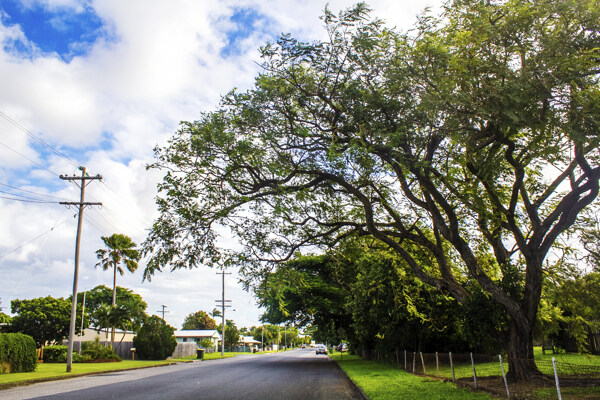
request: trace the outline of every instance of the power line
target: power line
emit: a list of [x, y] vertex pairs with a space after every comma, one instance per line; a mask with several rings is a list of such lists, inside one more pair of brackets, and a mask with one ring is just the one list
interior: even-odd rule
[[26, 159], [32, 163], [56, 176], [60, 175], [52, 171], [46, 167], [40, 164], [21, 153], [2, 142], [0, 142], [0, 146], [1, 145], [19, 155]]
[[39, 136], [35, 135], [26, 128], [10, 117], [6, 114], [0, 110], [0, 116], [6, 120], [10, 123], [28, 136], [35, 141], [48, 149], [52, 152], [70, 163], [76, 167], [80, 167], [77, 163], [43, 140]]
[[0, 260], [1, 259], [18, 250], [22, 248], [26, 245], [49, 233], [55, 229], [57, 227], [69, 220], [72, 217], [68, 217], [59, 223], [57, 223], [48, 230], [40, 234], [19, 246], [8, 252], [0, 256]]
[[[43, 200], [22, 195], [11, 192], [10, 191], [0, 190], [0, 193], [3, 193], [20, 198], [28, 200], [37, 201], [42, 201], [47, 202], [47, 200]], [[54, 201], [53, 203], [55, 203]]]
[[[0, 198], [15, 201], [23, 202], [28, 203], [49, 204], [57, 204], [60, 202], [54, 201], [49, 201], [34, 199], [30, 199], [16, 198], [12, 197], [0, 196]], [[14, 196], [18, 196], [18, 195], [13, 194]], [[20, 197], [24, 197], [22, 196], [20, 196]]]
[[[64, 198], [62, 198], [46, 194], [36, 192], [24, 189], [23, 189], [9, 185], [8, 184], [0, 183], [0, 186], [2, 186], [16, 190], [28, 193], [55, 199], [60, 200], [67, 200]], [[8, 192], [0, 191], [1, 192], [6, 193], [10, 193]]]

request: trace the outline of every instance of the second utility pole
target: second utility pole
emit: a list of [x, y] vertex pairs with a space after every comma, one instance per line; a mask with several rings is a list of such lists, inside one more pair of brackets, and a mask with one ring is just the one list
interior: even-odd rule
[[226, 273], [224, 266], [222, 272], [218, 273], [222, 275], [222, 296], [221, 300], [216, 300], [217, 303], [221, 302], [222, 310], [222, 325], [221, 356], [224, 357], [225, 339], [225, 329], [226, 325], [225, 312], [225, 308], [231, 306], [226, 304], [226, 302], [231, 302], [231, 300], [225, 300], [225, 275], [230, 273]]
[[60, 179], [64, 180], [73, 181], [80, 180], [80, 202], [60, 202], [60, 204], [67, 205], [73, 205], [78, 206], [78, 222], [76, 238], [75, 257], [74, 279], [73, 284], [72, 304], [70, 325], [68, 346], [67, 359], [67, 365], [66, 372], [71, 372], [72, 367], [73, 349], [73, 344], [75, 333], [76, 305], [77, 305], [77, 288], [79, 268], [80, 241], [84, 206], [89, 205], [102, 205], [102, 203], [87, 203], [84, 201], [85, 197], [85, 192], [86, 180], [103, 179], [100, 175], [93, 176], [88, 176], [85, 167], [78, 167], [82, 172], [82, 176], [80, 177], [73, 176], [71, 177], [60, 175]]

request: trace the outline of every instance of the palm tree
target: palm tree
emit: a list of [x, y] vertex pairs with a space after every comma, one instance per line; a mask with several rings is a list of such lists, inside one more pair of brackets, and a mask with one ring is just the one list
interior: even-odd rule
[[[128, 236], [116, 233], [108, 237], [101, 237], [107, 248], [96, 250], [97, 257], [100, 261], [96, 265], [96, 267], [102, 266], [103, 270], [114, 269], [112, 307], [116, 307], [116, 281], [117, 271], [124, 276], [124, 271], [121, 267], [121, 263], [124, 263], [127, 269], [132, 273], [138, 268], [138, 262], [141, 256], [140, 252], [136, 248], [137, 244], [132, 241]], [[115, 332], [115, 328], [113, 323], [111, 337], [111, 346], [114, 346]]]

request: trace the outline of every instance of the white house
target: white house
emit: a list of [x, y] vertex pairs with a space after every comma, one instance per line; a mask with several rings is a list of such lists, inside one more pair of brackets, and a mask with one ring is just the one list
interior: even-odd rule
[[205, 339], [209, 339], [213, 342], [213, 347], [217, 347], [218, 343], [221, 339], [221, 336], [217, 330], [180, 330], [174, 332], [177, 342], [194, 342], [198, 343]]
[[256, 340], [251, 336], [244, 336], [240, 335], [238, 344], [246, 347], [255, 348], [259, 348], [261, 344], [261, 342]]

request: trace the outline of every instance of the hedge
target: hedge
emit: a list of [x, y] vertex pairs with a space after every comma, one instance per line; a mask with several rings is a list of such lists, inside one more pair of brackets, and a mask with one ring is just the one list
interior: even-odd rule
[[19, 333], [8, 333], [4, 334], [0, 334], [0, 373], [33, 372], [37, 367], [37, 362], [36, 345], [34, 339], [30, 336]]
[[[95, 342], [84, 342], [83, 345], [82, 354], [73, 351], [73, 362], [77, 363], [99, 361], [121, 361], [120, 357], [115, 354], [112, 348], [103, 346], [97, 341]], [[64, 345], [53, 345], [44, 347], [43, 359], [45, 363], [63, 363], [67, 361], [67, 355], [68, 347]]]

